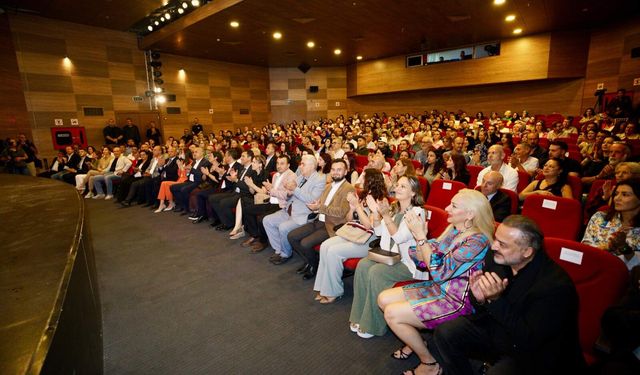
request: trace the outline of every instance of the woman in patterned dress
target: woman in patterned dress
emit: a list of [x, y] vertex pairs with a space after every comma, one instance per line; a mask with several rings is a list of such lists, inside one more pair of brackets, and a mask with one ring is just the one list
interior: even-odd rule
[[379, 295], [378, 301], [388, 325], [406, 345], [392, 354], [395, 359], [408, 359], [414, 351], [420, 359], [420, 364], [414, 371], [438, 374], [441, 368], [427, 349], [418, 329], [432, 329], [444, 322], [459, 316], [473, 313], [469, 290], [469, 277], [473, 272], [482, 268], [483, 261], [493, 239], [494, 223], [492, 211], [487, 199], [480, 192], [468, 189], [463, 189], [453, 197], [447, 209], [449, 226], [438, 239], [426, 241], [427, 225], [415, 215], [407, 215], [408, 225], [418, 245], [410, 253], [418, 268], [429, 275], [429, 280], [386, 290]]

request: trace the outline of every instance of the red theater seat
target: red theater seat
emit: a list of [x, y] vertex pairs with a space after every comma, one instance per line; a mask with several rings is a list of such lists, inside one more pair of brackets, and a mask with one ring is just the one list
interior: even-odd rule
[[624, 292], [628, 282], [628, 271], [623, 262], [615, 256], [603, 250], [576, 242], [557, 238], [546, 237], [544, 241], [547, 254], [567, 272], [575, 284], [579, 298], [579, 328], [580, 342], [586, 362], [590, 365], [596, 362], [596, 356], [594, 352], [594, 345], [600, 334], [600, 321], [605, 310], [617, 302]]
[[428, 234], [427, 238], [431, 239], [436, 238], [446, 229], [449, 224], [447, 221], [448, 214], [442, 209], [438, 207], [429, 205], [424, 205], [425, 212], [426, 214], [426, 218], [429, 222], [428, 227]]
[[368, 163], [368, 157], [363, 155], [356, 155], [356, 169], [358, 172], [360, 174], [364, 168]]
[[420, 184], [424, 200], [425, 199], [426, 200], [428, 196], [429, 192], [429, 185], [428, 181], [425, 177], [421, 176], [419, 176], [417, 177]]
[[560, 238], [571, 240], [576, 240], [581, 228], [582, 221], [582, 208], [581, 204], [578, 200], [553, 196], [541, 195], [529, 195], [524, 201], [522, 211], [522, 215], [526, 216], [534, 220], [540, 227], [545, 236]]
[[527, 187], [531, 181], [531, 176], [526, 172], [518, 170], [517, 172], [518, 174], [518, 179], [517, 192], [519, 193]]
[[460, 182], [456, 181], [438, 180], [434, 180], [431, 185], [431, 187], [428, 198], [426, 203], [429, 205], [438, 207], [442, 209], [446, 208], [449, 204], [452, 198], [458, 191], [467, 187], [466, 185]]
[[478, 176], [480, 172], [485, 168], [481, 166], [469, 165], [468, 164], [467, 169], [470, 175], [470, 179], [469, 182], [468, 187], [472, 189], [481, 184], [482, 182], [483, 181], [478, 181]]

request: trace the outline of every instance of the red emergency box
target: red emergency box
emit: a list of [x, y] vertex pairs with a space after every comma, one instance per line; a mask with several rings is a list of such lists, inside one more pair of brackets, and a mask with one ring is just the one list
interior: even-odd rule
[[51, 128], [51, 132], [53, 144], [55, 149], [63, 149], [67, 146], [78, 145], [83, 148], [86, 148], [88, 145], [85, 127], [54, 127], [56, 128]]

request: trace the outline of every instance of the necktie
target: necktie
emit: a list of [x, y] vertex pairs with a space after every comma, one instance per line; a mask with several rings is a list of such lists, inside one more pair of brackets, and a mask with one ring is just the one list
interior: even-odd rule
[[111, 166], [109, 170], [111, 172], [115, 172], [116, 166], [117, 166], [117, 162], [119, 158], [117, 156], [113, 161]]
[[307, 181], [306, 177], [305, 179], [304, 177], [300, 185], [299, 186], [301, 189]]

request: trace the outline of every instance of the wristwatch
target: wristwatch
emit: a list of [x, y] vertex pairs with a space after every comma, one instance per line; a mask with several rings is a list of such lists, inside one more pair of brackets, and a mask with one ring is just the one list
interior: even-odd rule
[[426, 242], [428, 240], [424, 239], [420, 239], [422, 240], [418, 240], [417, 243], [418, 246], [423, 246]]

